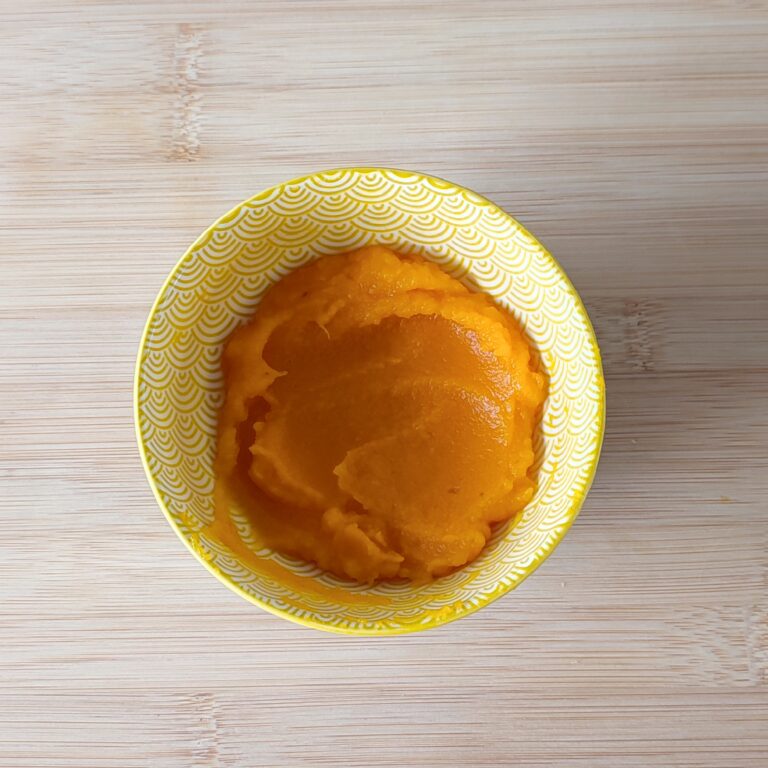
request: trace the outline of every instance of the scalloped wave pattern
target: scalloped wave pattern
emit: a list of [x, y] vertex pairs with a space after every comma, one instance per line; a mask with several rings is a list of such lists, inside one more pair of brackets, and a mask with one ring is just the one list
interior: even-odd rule
[[[351, 633], [384, 634], [426, 628], [469, 613], [515, 586], [545, 558], [574, 520], [594, 473], [602, 440], [604, 393], [599, 354], [589, 320], [576, 292], [552, 257], [519, 223], [484, 198], [441, 180], [415, 173], [380, 169], [352, 169], [317, 173], [273, 188], [239, 205], [204, 233], [184, 256], [163, 289], [150, 316], [138, 364], [136, 394], [137, 426], [146, 467], [161, 506], [194, 553], [230, 586], [267, 609], [311, 626]], [[214, 459], [217, 413], [223, 396], [219, 359], [225, 338], [251, 315], [264, 292], [290, 270], [324, 254], [349, 250], [375, 241], [405, 253], [419, 253], [464, 282], [486, 292], [513, 312], [534, 342], [550, 378], [550, 392], [542, 418], [539, 483], [535, 497], [517, 518], [498, 530], [480, 557], [461, 571], [423, 587], [388, 582], [372, 588], [348, 585], [310, 565], [264, 549], [258, 553], [334, 589], [331, 594], [351, 593], [355, 600], [328, 600], [300, 592], [250, 568], [227, 548], [204, 533], [213, 516]], [[245, 541], [252, 537], [247, 519], [236, 518]]]

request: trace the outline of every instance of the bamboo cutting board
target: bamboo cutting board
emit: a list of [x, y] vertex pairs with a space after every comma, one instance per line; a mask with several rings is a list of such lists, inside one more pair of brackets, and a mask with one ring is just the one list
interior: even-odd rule
[[[4, 768], [84, 768], [306, 766], [517, 766], [763, 768], [768, 764], [768, 5], [761, 0], [521, 2], [73, 2], [66, 4], [1, 1], [0, 6], [0, 491], [0, 766]], [[551, 558], [518, 590], [469, 618], [425, 634], [380, 640], [329, 636], [288, 624], [245, 603], [216, 582], [186, 553], [155, 505], [135, 448], [131, 402], [133, 363], [144, 320], [164, 277], [197, 234], [231, 205], [277, 182], [321, 167], [380, 165], [423, 170], [475, 189], [514, 214], [548, 246], [574, 280], [595, 322], [607, 372], [608, 426], [598, 478], [577, 523]]]

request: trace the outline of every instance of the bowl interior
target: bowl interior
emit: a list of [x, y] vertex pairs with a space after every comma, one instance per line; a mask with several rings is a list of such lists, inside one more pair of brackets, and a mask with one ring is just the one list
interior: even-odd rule
[[[362, 634], [387, 634], [424, 629], [469, 613], [514, 587], [546, 557], [574, 520], [594, 474], [602, 439], [604, 394], [599, 354], [589, 319], [573, 287], [552, 257], [519, 223], [484, 198], [439, 179], [416, 173], [383, 169], [347, 169], [313, 174], [275, 187], [239, 205], [208, 229], [182, 258], [164, 286], [151, 312], [139, 355], [136, 382], [137, 433], [148, 476], [163, 511], [187, 546], [215, 575], [246, 598], [289, 619], [328, 630]], [[244, 558], [206, 530], [213, 518], [213, 463], [218, 409], [223, 396], [219, 360], [223, 343], [234, 328], [248, 319], [265, 290], [290, 270], [321, 255], [356, 248], [375, 241], [404, 253], [420, 253], [463, 281], [486, 292], [513, 312], [532, 339], [551, 382], [537, 443], [538, 491], [520, 516], [498, 529], [480, 557], [462, 570], [423, 587], [396, 582], [367, 587], [348, 584], [308, 564], [262, 548], [255, 559]], [[243, 540], [251, 538], [247, 518], [234, 515]]]

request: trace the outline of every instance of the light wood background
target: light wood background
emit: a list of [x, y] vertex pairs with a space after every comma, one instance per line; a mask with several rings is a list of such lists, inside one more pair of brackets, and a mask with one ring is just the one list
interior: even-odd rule
[[[768, 4], [760, 0], [595, 0], [416, 2], [75, 2], [1, 1], [0, 10], [0, 764], [4, 768], [83, 768], [307, 766], [517, 766], [763, 768], [768, 765]], [[135, 354], [146, 314], [167, 272], [198, 233], [233, 204], [278, 181], [322, 167], [375, 163], [433, 172], [484, 193], [521, 219], [551, 248], [579, 289], [597, 326], [606, 365], [609, 419], [600, 471], [579, 520], [557, 551], [523, 587], [472, 617], [419, 636], [376, 640], [327, 636], [264, 614], [226, 590], [188, 555], [157, 509], [140, 466], [132, 423], [131, 390]]]

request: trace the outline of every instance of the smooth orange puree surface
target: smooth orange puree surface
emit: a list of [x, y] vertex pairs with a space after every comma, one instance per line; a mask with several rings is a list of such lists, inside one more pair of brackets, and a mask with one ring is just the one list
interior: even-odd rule
[[362, 582], [404, 577], [421, 583], [455, 570], [476, 558], [490, 536], [491, 524], [508, 519], [527, 503], [534, 491], [532, 437], [546, 390], [545, 377], [534, 369], [527, 340], [513, 318], [482, 294], [474, 293], [430, 263], [416, 257], [403, 257], [377, 245], [346, 254], [327, 256], [286, 276], [267, 293], [252, 319], [229, 338], [223, 356], [226, 394], [219, 425], [216, 498], [218, 518], [236, 507], [247, 513], [261, 542], [278, 551], [312, 561], [336, 575]]

